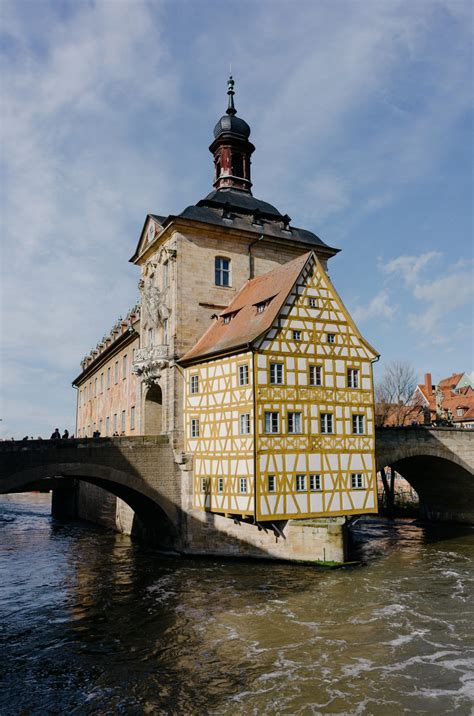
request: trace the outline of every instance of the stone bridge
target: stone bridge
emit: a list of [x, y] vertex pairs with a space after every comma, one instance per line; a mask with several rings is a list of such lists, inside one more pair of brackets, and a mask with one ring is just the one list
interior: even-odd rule
[[[46, 488], [53, 489], [53, 515], [64, 517], [84, 516], [106, 524], [112, 509], [116, 527], [122, 531], [145, 536], [149, 541], [187, 553], [235, 554], [241, 556], [266, 556], [307, 559], [308, 530], [303, 534], [297, 521], [258, 530], [254, 526], [192, 509], [192, 482], [191, 461], [174, 453], [167, 436], [140, 437], [15, 442], [0, 442], [0, 494]], [[406, 478], [418, 493], [422, 514], [431, 519], [474, 523], [474, 431], [443, 428], [410, 427], [378, 429], [376, 437], [377, 470], [389, 465]], [[314, 537], [324, 551], [325, 559], [333, 559], [338, 549], [328, 536], [335, 524], [329, 522]], [[126, 509], [116, 513], [116, 504], [130, 506], [127, 519]], [[108, 504], [106, 497], [111, 495], [121, 499]], [[129, 527], [124, 530], [120, 520], [130, 519]], [[80, 491], [83, 483], [88, 483], [88, 489]], [[293, 541], [291, 548], [287, 539], [290, 534]], [[294, 544], [301, 544], [299, 548], [295, 551]]]
[[377, 470], [390, 465], [411, 484], [418, 494], [420, 501], [420, 512], [423, 517], [433, 520], [463, 522], [474, 524], [474, 430], [451, 428], [406, 427], [402, 428], [379, 428], [376, 432], [376, 454]]

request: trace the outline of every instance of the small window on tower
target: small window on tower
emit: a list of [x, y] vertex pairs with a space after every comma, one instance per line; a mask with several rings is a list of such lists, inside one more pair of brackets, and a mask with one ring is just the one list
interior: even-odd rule
[[234, 154], [232, 157], [232, 175], [236, 177], [243, 177], [243, 158], [241, 154]]

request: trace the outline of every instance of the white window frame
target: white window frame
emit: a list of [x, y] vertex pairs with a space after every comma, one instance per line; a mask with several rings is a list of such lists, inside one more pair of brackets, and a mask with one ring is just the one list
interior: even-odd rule
[[334, 417], [333, 413], [322, 412], [320, 415], [320, 434], [334, 434]]
[[311, 364], [309, 367], [309, 385], [314, 387], [318, 387], [322, 385], [322, 366], [317, 364]]
[[242, 494], [247, 494], [247, 478], [245, 477], [240, 477], [239, 480], [239, 493]]
[[192, 418], [190, 422], [190, 434], [191, 438], [199, 438], [200, 436], [200, 422], [198, 418]]
[[278, 411], [265, 411], [264, 416], [264, 422], [265, 434], [280, 434], [280, 415]]
[[296, 474], [295, 477], [295, 491], [298, 492], [305, 492], [306, 490], [306, 475], [304, 474]]
[[190, 394], [198, 394], [199, 392], [199, 374], [194, 374], [190, 376]]
[[363, 473], [351, 473], [351, 489], [364, 489], [364, 477]]
[[361, 435], [365, 434], [365, 414], [352, 414], [352, 434], [357, 435]]
[[267, 478], [267, 492], [272, 493], [276, 492], [276, 476], [274, 475], [268, 475]]
[[[222, 256], [216, 256], [214, 263], [214, 281], [216, 286], [228, 288], [232, 286], [231, 275], [231, 261], [229, 258]], [[224, 261], [228, 265], [224, 266]]]
[[113, 415], [113, 433], [119, 432], [118, 431], [118, 415], [119, 414], [115, 413]]
[[238, 366], [238, 378], [239, 386], [244, 386], [249, 384], [249, 368], [248, 364], [243, 364]]
[[335, 339], [335, 334], [333, 333], [327, 333], [327, 343], [330, 344], [335, 344], [336, 340]]
[[239, 431], [241, 435], [249, 435], [251, 431], [250, 413], [244, 413], [239, 415]]
[[350, 388], [355, 389], [359, 388], [359, 370], [354, 368], [347, 368], [347, 386]]
[[205, 494], [208, 492], [208, 484], [209, 486], [208, 478], [206, 477], [202, 477], [200, 478], [201, 492]]
[[309, 483], [310, 491], [313, 492], [318, 492], [322, 490], [322, 483], [321, 474], [310, 474], [309, 477]]
[[289, 411], [287, 414], [287, 425], [289, 434], [302, 434], [303, 428], [302, 413], [299, 411]]
[[224, 478], [222, 477], [217, 477], [217, 494], [223, 494], [224, 492]]
[[114, 372], [114, 383], [115, 385], [118, 384], [119, 380], [119, 361], [115, 361]]
[[284, 381], [283, 380], [283, 370], [284, 364], [279, 362], [270, 362], [269, 367], [269, 383], [272, 385], [282, 385]]
[[130, 411], [130, 430], [134, 430], [135, 428], [135, 406], [131, 406]]
[[300, 330], [293, 330], [292, 332], [292, 336], [294, 341], [301, 341], [302, 339], [302, 331]]
[[123, 410], [121, 412], [121, 433], [125, 433], [126, 431], [126, 412], [127, 411]]
[[128, 367], [128, 356], [129, 355], [125, 354], [122, 359], [122, 378], [124, 381], [127, 377]]
[[317, 308], [317, 298], [315, 297], [308, 297], [308, 306], [313, 308]]

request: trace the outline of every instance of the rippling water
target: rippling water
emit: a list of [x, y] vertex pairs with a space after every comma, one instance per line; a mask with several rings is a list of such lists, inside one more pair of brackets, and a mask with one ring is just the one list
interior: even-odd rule
[[17, 714], [452, 714], [471, 714], [474, 701], [473, 634], [474, 530], [420, 527], [408, 519], [389, 524], [381, 520], [363, 520], [354, 529], [355, 549], [366, 566], [328, 571], [298, 565], [214, 560], [170, 559], [116, 535], [83, 523], [57, 523], [49, 517], [48, 495], [14, 495], [0, 498], [0, 669], [4, 672], [0, 692], [0, 714]]

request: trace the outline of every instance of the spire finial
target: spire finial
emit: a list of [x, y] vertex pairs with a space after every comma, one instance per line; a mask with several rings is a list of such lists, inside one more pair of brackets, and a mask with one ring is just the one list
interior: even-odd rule
[[234, 104], [234, 80], [231, 73], [227, 82], [227, 93], [229, 97], [228, 103], [228, 107], [226, 111], [227, 115], [236, 115], [236, 110]]

